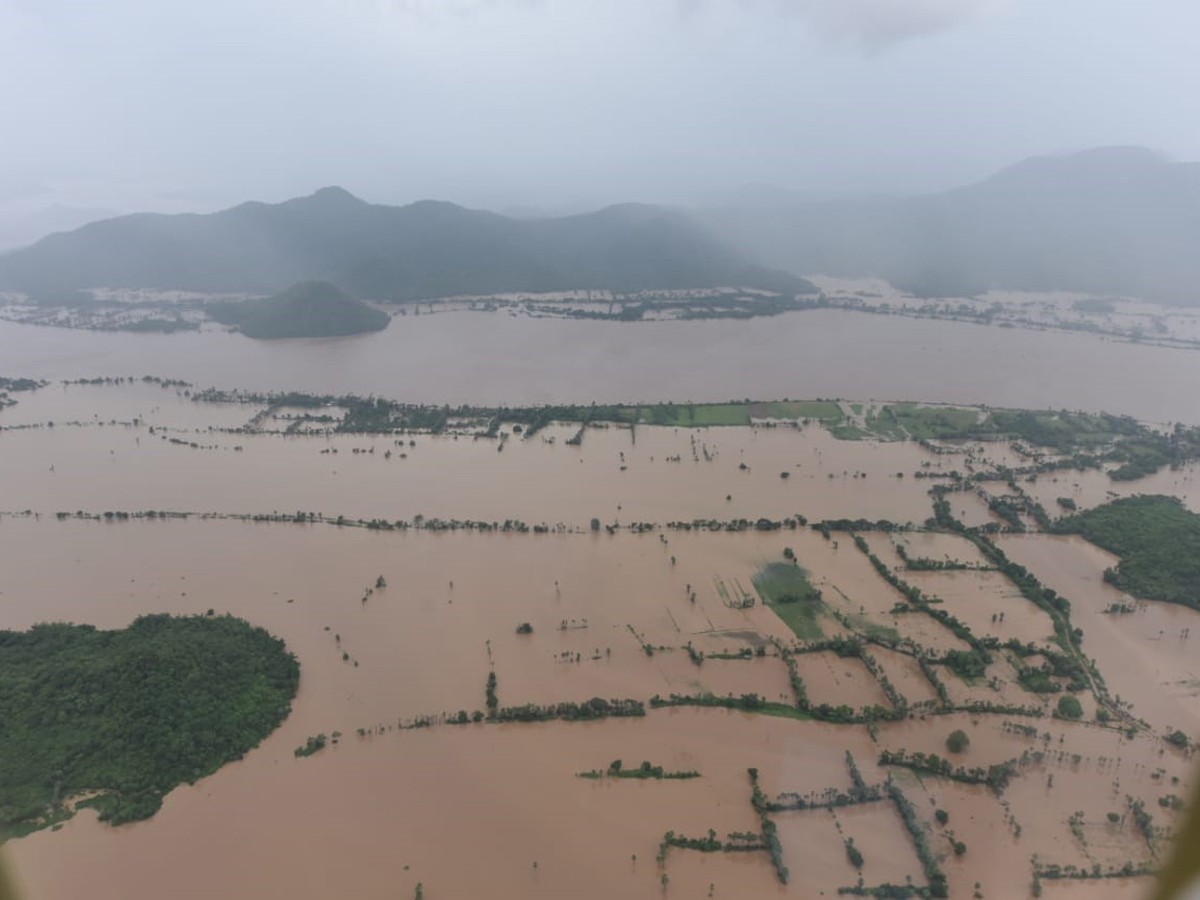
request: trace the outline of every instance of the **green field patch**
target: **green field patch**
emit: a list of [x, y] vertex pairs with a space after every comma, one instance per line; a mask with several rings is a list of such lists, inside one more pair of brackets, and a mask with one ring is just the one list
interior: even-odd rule
[[683, 707], [697, 707], [722, 708], [757, 714], [801, 720], [811, 720], [813, 715], [792, 705], [771, 701], [766, 701], [757, 694], [751, 694], [719, 696], [707, 692], [693, 695], [682, 695], [672, 694], [665, 699], [655, 694], [648, 703], [652, 709]]
[[639, 406], [636, 410], [636, 419], [639, 423], [678, 427], [731, 426], [750, 425], [750, 405], [746, 403], [726, 403], [724, 404], [664, 404]]
[[891, 642], [900, 642], [901, 636], [896, 628], [873, 621], [870, 617], [865, 615], [854, 614], [843, 616], [847, 626], [857, 633], [865, 636]]
[[624, 407], [619, 410], [619, 417], [623, 420], [635, 421], [640, 424], [648, 424], [672, 427], [748, 426], [752, 419], [775, 419], [788, 420], [815, 419], [827, 422], [838, 422], [844, 418], [840, 405], [832, 401], [789, 401], [677, 404], [673, 403], [643, 405], [635, 407]]
[[906, 440], [909, 436], [902, 427], [891, 412], [890, 407], [885, 406], [877, 411], [874, 407], [868, 411], [863, 421], [863, 428], [868, 435], [885, 440], [894, 441]]
[[828, 427], [829, 432], [835, 439], [853, 441], [867, 439], [876, 436], [871, 432], [867, 431], [854, 424], [844, 422], [829, 426]]
[[753, 711], [759, 714], [805, 721], [812, 721], [812, 715], [791, 705], [777, 702], [765, 702], [761, 707]]
[[771, 562], [761, 566], [752, 578], [754, 587], [762, 599], [801, 640], [818, 640], [825, 637], [819, 622], [828, 612], [819, 590], [811, 584], [806, 570], [792, 563]]
[[[975, 408], [905, 403], [894, 403], [867, 409], [861, 426], [867, 435], [886, 440], [914, 439], [918, 440], [1017, 439], [1065, 453], [1100, 447], [1119, 437], [1133, 438], [1143, 434], [1144, 430], [1131, 419], [1103, 414], [1096, 415], [1063, 411], [993, 410], [983, 414]], [[861, 439], [862, 435], [847, 430], [847, 439]], [[1148, 448], [1147, 452], [1158, 450], [1157, 446]]]
[[1119, 436], [1136, 436], [1145, 432], [1144, 428], [1131, 419], [1105, 414], [1019, 410], [997, 410], [990, 412], [980, 427], [980, 432], [997, 436], [1012, 436], [1039, 446], [1051, 448], [1063, 453], [1099, 447]]
[[840, 405], [833, 401], [816, 400], [814, 401], [775, 401], [750, 404], [750, 414], [753, 418], [764, 419], [815, 419], [827, 421], [837, 421], [842, 419], [844, 415]]
[[951, 439], [969, 436], [978, 426], [980, 416], [977, 410], [964, 408], [937, 406], [923, 406], [911, 403], [900, 403], [886, 406], [881, 414], [881, 419], [890, 418], [914, 439]]
[[1112, 476], [1118, 480], [1130, 480], [1156, 471], [1164, 465], [1192, 458], [1199, 453], [1200, 435], [1186, 429], [1173, 435], [1156, 434], [1129, 417], [1048, 410], [991, 410], [984, 412], [976, 408], [912, 403], [893, 403], [880, 406], [857, 404], [849, 405], [857, 421], [846, 421], [844, 417], [823, 419], [834, 437], [841, 440], [859, 440], [870, 438], [885, 440], [1018, 440], [1065, 454], [1107, 451], [1106, 457], [1123, 464]]

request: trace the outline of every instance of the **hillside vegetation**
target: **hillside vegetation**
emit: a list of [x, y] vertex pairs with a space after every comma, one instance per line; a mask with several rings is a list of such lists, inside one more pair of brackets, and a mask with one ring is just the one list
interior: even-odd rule
[[255, 747], [287, 717], [298, 684], [299, 666], [282, 641], [238, 618], [154, 615], [138, 618], [127, 629], [106, 631], [86, 625], [42, 624], [22, 633], [0, 630], [0, 836], [19, 835], [70, 817], [74, 797], [90, 795], [79, 804], [97, 808], [101, 818], [115, 824], [149, 817], [158, 810], [165, 794], [181, 783], [196, 781]]
[[381, 330], [388, 326], [390, 318], [387, 314], [347, 295], [328, 282], [310, 281], [297, 284], [272, 297], [228, 303], [211, 304], [206, 308], [210, 316], [223, 324], [232, 325], [249, 337], [263, 339], [342, 336]]
[[583, 215], [521, 221], [444, 202], [424, 201], [401, 207], [373, 205], [332, 186], [280, 204], [248, 203], [207, 215], [140, 214], [104, 220], [65, 234], [52, 235], [31, 246], [0, 257], [0, 289], [23, 291], [41, 302], [54, 303], [77, 297], [77, 290], [96, 287], [178, 289], [194, 291], [272, 294], [300, 281], [328, 281], [362, 299], [398, 301], [468, 294], [595, 289], [626, 291], [734, 286], [791, 293], [816, 291], [800, 277], [759, 266], [682, 214], [660, 207], [626, 204]]

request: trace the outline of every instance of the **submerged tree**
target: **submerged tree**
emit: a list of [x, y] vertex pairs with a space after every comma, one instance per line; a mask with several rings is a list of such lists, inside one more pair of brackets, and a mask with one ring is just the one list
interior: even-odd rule
[[970, 742], [969, 737], [961, 730], [955, 730], [947, 737], [946, 742], [947, 749], [954, 753], [961, 753], [965, 751]]
[[1074, 696], [1070, 694], [1064, 694], [1059, 700], [1057, 706], [1058, 713], [1061, 717], [1074, 720], [1082, 717], [1082, 707], [1078, 699]]

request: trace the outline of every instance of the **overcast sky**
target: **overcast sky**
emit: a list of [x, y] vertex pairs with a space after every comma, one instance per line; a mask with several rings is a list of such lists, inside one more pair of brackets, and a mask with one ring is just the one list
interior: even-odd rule
[[110, 209], [211, 209], [250, 198], [274, 201], [336, 183], [372, 201], [401, 203], [428, 196], [497, 209], [519, 205], [568, 208], [625, 200], [688, 201], [756, 182], [814, 190], [914, 191], [947, 187], [978, 178], [1025, 156], [1113, 144], [1145, 144], [1182, 159], [1199, 159], [1200, 4], [1190, 0], [484, 0], [0, 0], [0, 210], [33, 209], [55, 203]]

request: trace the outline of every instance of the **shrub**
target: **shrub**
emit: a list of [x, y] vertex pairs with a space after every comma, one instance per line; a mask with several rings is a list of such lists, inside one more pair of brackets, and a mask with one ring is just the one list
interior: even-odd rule
[[1070, 694], [1065, 694], [1059, 698], [1057, 706], [1058, 715], [1066, 719], [1079, 719], [1082, 715], [1082, 707], [1078, 699], [1074, 696]]
[[954, 753], [961, 753], [965, 751], [970, 743], [969, 738], [962, 730], [956, 730], [947, 737], [946, 742], [947, 749]]
[[988, 660], [980, 653], [973, 651], [952, 650], [947, 652], [944, 658], [945, 665], [960, 677], [966, 680], [985, 676]]

